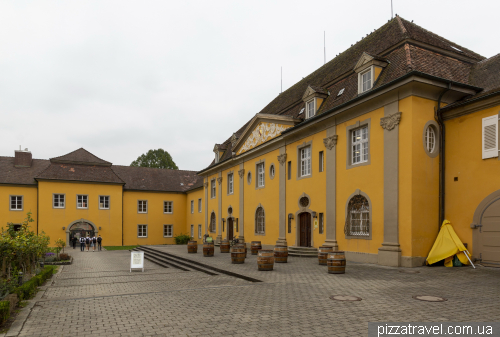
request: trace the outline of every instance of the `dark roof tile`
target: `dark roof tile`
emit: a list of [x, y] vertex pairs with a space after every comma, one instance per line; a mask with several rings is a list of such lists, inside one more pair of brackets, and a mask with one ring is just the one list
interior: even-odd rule
[[109, 166], [113, 165], [111, 163], [101, 159], [84, 149], [81, 148], [62, 156], [52, 158], [49, 160], [53, 163], [66, 163], [86, 165], [92, 165]]
[[14, 167], [14, 157], [0, 157], [0, 184], [17, 184], [36, 185], [35, 176], [45, 169], [50, 165], [50, 161], [48, 160], [33, 159], [30, 167]]

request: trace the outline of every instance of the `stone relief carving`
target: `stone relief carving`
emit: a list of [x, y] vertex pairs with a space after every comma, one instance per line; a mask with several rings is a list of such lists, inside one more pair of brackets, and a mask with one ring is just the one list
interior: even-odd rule
[[337, 143], [338, 135], [335, 135], [328, 137], [323, 140], [323, 142], [326, 148], [329, 150], [333, 149], [336, 145]]
[[217, 180], [218, 184], [220, 185], [222, 182], [222, 177], [218, 177]]
[[232, 149], [233, 148], [234, 148], [235, 145], [238, 140], [238, 138], [237, 138], [235, 133], [234, 132], [231, 138]]
[[401, 119], [401, 112], [397, 112], [389, 116], [381, 118], [380, 123], [380, 124], [384, 130], [385, 129], [389, 131], [395, 128], [399, 123]]
[[213, 152], [217, 154], [219, 151], [219, 149], [218, 144], [215, 144], [213, 151]]
[[204, 182], [204, 187], [207, 188], [208, 188], [208, 182]]
[[287, 154], [285, 153], [277, 156], [278, 162], [281, 164], [279, 165], [283, 165], [286, 161], [287, 157]]
[[256, 128], [246, 140], [238, 152], [239, 154], [265, 142], [266, 141], [279, 135], [283, 131], [288, 128], [287, 127], [273, 123], [265, 123], [263, 122]]
[[238, 171], [239, 177], [242, 178], [243, 178], [245, 173], [245, 169], [242, 169]]

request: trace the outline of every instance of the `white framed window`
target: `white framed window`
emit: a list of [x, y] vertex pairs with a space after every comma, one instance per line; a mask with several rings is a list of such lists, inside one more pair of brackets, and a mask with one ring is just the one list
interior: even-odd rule
[[352, 160], [352, 164], [356, 164], [363, 163], [368, 161], [368, 127], [367, 126], [351, 131], [352, 138], [351, 143], [352, 151], [351, 156]]
[[498, 115], [492, 115], [494, 116], [487, 117], [482, 119], [482, 159], [492, 158], [494, 157], [498, 157]]
[[110, 197], [108, 196], [99, 196], [99, 209], [109, 209], [110, 207]]
[[306, 105], [306, 118], [310, 118], [314, 116], [316, 112], [315, 101], [315, 99], [311, 99], [313, 100], [307, 102]]
[[275, 174], [275, 168], [274, 164], [271, 164], [269, 170], [269, 174], [270, 178], [274, 178]]
[[255, 218], [255, 233], [258, 234], [265, 234], [265, 215], [264, 210], [262, 207], [258, 207], [256, 211]]
[[192, 238], [194, 238], [194, 225], [191, 225], [190, 236]]
[[202, 213], [200, 212], [202, 212], [202, 200], [200, 197], [198, 200], [198, 212]]
[[215, 179], [212, 179], [211, 182], [211, 198], [216, 198], [216, 190]]
[[191, 214], [195, 213], [194, 212], [194, 200], [191, 200], [190, 205], [191, 210]]
[[143, 238], [147, 237], [147, 225], [138, 225], [138, 236], [139, 238]]
[[371, 66], [368, 70], [360, 74], [360, 81], [361, 81], [360, 85], [361, 93], [362, 93], [371, 89], [372, 87], [372, 69]]
[[429, 153], [433, 153], [435, 149], [436, 144], [436, 137], [435, 132], [433, 127], [429, 125], [430, 126], [427, 126], [425, 134], [425, 140], [426, 148]]
[[82, 209], [87, 209], [88, 207], [88, 195], [77, 195], [77, 208]]
[[173, 213], [173, 202], [171, 201], [164, 201], [164, 213], [170, 214]]
[[356, 195], [350, 199], [348, 205], [348, 214], [347, 219], [348, 223], [346, 224], [347, 232], [346, 234], [350, 236], [358, 236], [365, 237], [370, 236], [370, 206], [368, 200], [364, 196], [360, 195]]
[[10, 210], [21, 211], [23, 210], [23, 196], [10, 196]]
[[163, 236], [166, 237], [173, 237], [173, 225], [164, 225], [163, 228]]
[[257, 165], [257, 187], [264, 187], [265, 183], [265, 170], [264, 163], [261, 163]]
[[210, 232], [215, 232], [216, 230], [216, 217], [214, 212], [211, 213], [210, 226]]
[[200, 223], [198, 226], [198, 238], [201, 239], [202, 237], [202, 226]]
[[65, 195], [63, 194], [53, 194], [53, 208], [65, 208]]
[[232, 173], [230, 174], [228, 174], [228, 194], [233, 194], [234, 192], [234, 177]]
[[147, 200], [138, 200], [138, 213], [147, 213], [148, 206], [147, 204]]
[[308, 146], [301, 149], [300, 150], [300, 175], [301, 177], [311, 175], [311, 148], [312, 147]]
[[252, 175], [251, 172], [248, 172], [247, 177], [247, 183], [250, 184], [251, 184], [252, 179]]
[[323, 172], [324, 170], [324, 153], [325, 152], [321, 151], [319, 153], [319, 172]]

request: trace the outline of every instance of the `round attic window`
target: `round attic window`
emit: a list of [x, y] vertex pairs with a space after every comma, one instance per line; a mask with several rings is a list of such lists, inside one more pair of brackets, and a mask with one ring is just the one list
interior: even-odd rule
[[247, 183], [250, 184], [252, 180], [252, 177], [251, 172], [248, 172], [247, 177]]

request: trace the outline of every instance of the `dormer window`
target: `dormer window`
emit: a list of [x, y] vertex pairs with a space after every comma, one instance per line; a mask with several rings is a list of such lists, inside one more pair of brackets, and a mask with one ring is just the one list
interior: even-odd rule
[[368, 70], [360, 74], [360, 78], [361, 92], [365, 92], [371, 89], [372, 87], [372, 68], [371, 66]]
[[306, 114], [306, 118], [310, 118], [314, 116], [316, 112], [315, 105], [315, 99], [312, 100], [307, 102], [306, 105], [306, 110], [307, 110]]
[[388, 60], [380, 56], [375, 55], [371, 55], [365, 52], [361, 56], [353, 70], [358, 74], [358, 94], [364, 93], [372, 89], [375, 82], [381, 73], [383, 69], [388, 65]]

